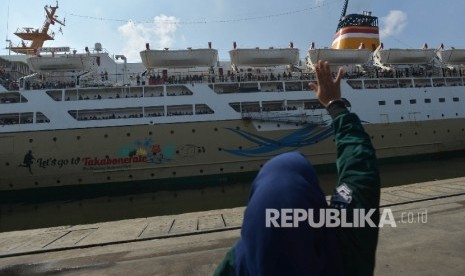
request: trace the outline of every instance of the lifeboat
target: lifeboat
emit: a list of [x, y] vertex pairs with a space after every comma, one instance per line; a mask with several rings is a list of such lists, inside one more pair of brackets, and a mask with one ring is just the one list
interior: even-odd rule
[[147, 49], [140, 52], [142, 62], [147, 69], [162, 68], [180, 68], [203, 67], [207, 67], [214, 66], [218, 59], [218, 50], [210, 48], [204, 48], [194, 49], [190, 48], [181, 50], [170, 50], [166, 48], [163, 50], [150, 50], [147, 43], [146, 47]]
[[451, 65], [465, 65], [465, 49], [455, 49], [455, 48], [444, 50], [444, 48], [442, 44], [441, 46], [442, 50], [438, 51], [437, 54], [441, 61], [446, 64]]
[[229, 51], [231, 62], [233, 65], [238, 66], [266, 67], [272, 66], [287, 65], [294, 65], [298, 64], [299, 58], [299, 49], [293, 47], [292, 41], [289, 48], [275, 48], [271, 47], [267, 49], [255, 48], [237, 48], [234, 42], [234, 49]]
[[45, 72], [68, 71], [89, 71], [97, 65], [97, 61], [98, 57], [86, 55], [87, 54], [77, 54], [73, 55], [55, 55], [33, 56], [28, 58], [27, 62], [31, 69], [36, 72]]
[[313, 67], [320, 60], [328, 61], [332, 65], [359, 65], [364, 64], [368, 62], [371, 56], [371, 50], [365, 49], [343, 49], [339, 50], [335, 49], [317, 49], [311, 48], [308, 52], [307, 60], [309, 65]]
[[380, 49], [376, 54], [378, 59], [384, 64], [425, 64], [431, 62], [435, 54], [435, 49]]

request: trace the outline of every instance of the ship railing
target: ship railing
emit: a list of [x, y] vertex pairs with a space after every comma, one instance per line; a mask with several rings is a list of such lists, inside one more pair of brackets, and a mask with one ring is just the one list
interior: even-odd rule
[[304, 112], [295, 113], [293, 112], [269, 111], [264, 111], [252, 112], [244, 111], [240, 113], [243, 120], [256, 120], [264, 122], [279, 122], [297, 124], [306, 124], [321, 125], [325, 125], [324, 120], [322, 115], [311, 115]]
[[28, 82], [31, 79], [35, 78], [38, 74], [39, 73], [34, 73], [29, 75], [28, 75], [20, 78], [19, 81], [19, 86], [20, 90], [22, 90], [26, 89], [25, 85], [27, 81]]

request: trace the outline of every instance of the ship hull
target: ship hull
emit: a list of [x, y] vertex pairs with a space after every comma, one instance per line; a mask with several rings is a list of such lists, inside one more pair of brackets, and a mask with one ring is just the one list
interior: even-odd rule
[[[289, 141], [296, 131], [291, 129], [260, 132], [255, 126], [268, 122], [253, 122], [245, 120], [222, 121], [131, 126], [13, 133], [0, 135], [0, 144], [9, 145], [0, 155], [0, 191], [8, 191], [54, 187], [104, 184], [117, 186], [124, 182], [169, 183], [174, 186], [188, 178], [221, 178], [222, 175], [245, 174], [258, 171], [268, 159], [280, 153], [297, 150], [302, 152], [315, 165], [333, 164], [337, 156], [330, 126], [311, 127], [312, 140], [294, 143]], [[365, 128], [371, 137], [380, 159], [461, 150], [465, 149], [464, 131], [465, 119], [430, 120], [429, 121], [380, 124], [365, 124]], [[29, 152], [34, 158], [28, 167], [26, 159]], [[286, 124], [280, 123], [283, 129]]]

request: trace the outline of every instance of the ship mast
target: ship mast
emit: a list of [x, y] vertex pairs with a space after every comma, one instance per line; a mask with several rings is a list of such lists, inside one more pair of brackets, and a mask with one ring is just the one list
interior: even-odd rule
[[339, 21], [342, 21], [345, 16], [346, 16], [348, 4], [349, 0], [345, 0], [345, 1]]
[[339, 22], [336, 32], [340, 29], [342, 24], [340, 24], [344, 21], [344, 17], [346, 16], [348, 5], [349, 0], [345, 0], [341, 14], [339, 21]]
[[[45, 12], [45, 21], [41, 29], [36, 29], [27, 27], [23, 28], [13, 34], [17, 36], [23, 40], [20, 46], [14, 47], [12, 46], [8, 48], [15, 53], [24, 54], [32, 54], [38, 49], [42, 47], [45, 41], [54, 40], [55, 33], [51, 30], [49, 33], [50, 25], [55, 25], [56, 23], [62, 26], [65, 26], [65, 20], [62, 21], [58, 19], [58, 15], [56, 15], [56, 11], [58, 8], [58, 0], [55, 6], [49, 6], [47, 4], [44, 8]], [[31, 41], [30, 45], [24, 41]], [[61, 32], [61, 26], [60, 29]]]

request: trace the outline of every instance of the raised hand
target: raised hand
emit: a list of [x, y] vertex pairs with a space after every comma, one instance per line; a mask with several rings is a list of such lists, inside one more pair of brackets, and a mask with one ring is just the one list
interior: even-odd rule
[[316, 96], [323, 106], [327, 107], [331, 101], [340, 99], [341, 95], [340, 82], [342, 77], [343, 71], [342, 67], [339, 68], [338, 73], [336, 79], [333, 79], [330, 69], [329, 63], [324, 61], [320, 60], [315, 68], [316, 71], [317, 83], [309, 83], [309, 87], [316, 91]]

